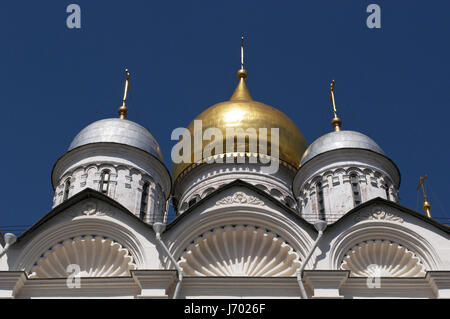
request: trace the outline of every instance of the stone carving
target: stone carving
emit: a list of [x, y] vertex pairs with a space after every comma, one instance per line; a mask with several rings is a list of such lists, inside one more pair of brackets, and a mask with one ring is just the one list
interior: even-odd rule
[[83, 216], [87, 216], [91, 217], [96, 216], [96, 217], [101, 216], [113, 216], [114, 214], [108, 206], [103, 204], [98, 205], [96, 202], [92, 201], [86, 201], [81, 207], [81, 209], [71, 209], [71, 213], [69, 215], [73, 217]]
[[370, 212], [361, 212], [355, 219], [356, 223], [357, 222], [365, 220], [377, 220], [390, 221], [394, 222], [403, 223], [404, 221], [401, 217], [397, 216], [393, 213], [388, 211], [384, 208], [376, 207], [378, 208], [376, 208]]
[[136, 269], [136, 265], [128, 250], [115, 241], [98, 236], [80, 236], [63, 241], [55, 245], [45, 252], [32, 269], [29, 278], [65, 278], [69, 275], [66, 271], [68, 265], [75, 264], [80, 267], [79, 277], [106, 277], [129, 276], [132, 269]]
[[281, 238], [274, 233], [252, 226], [237, 225], [237, 226], [228, 226], [214, 229], [198, 237], [182, 256], [179, 263], [186, 275], [193, 276], [233, 276], [266, 277], [294, 276], [300, 265], [300, 260], [298, 254]]
[[216, 202], [216, 205], [240, 204], [248, 204], [262, 206], [264, 205], [264, 202], [257, 198], [253, 196], [248, 195], [242, 192], [238, 192], [230, 196], [228, 196]]
[[364, 242], [357, 245], [350, 250], [344, 258], [340, 268], [343, 270], [349, 270], [352, 276], [363, 277], [421, 277], [425, 276], [425, 268], [420, 259], [412, 252], [398, 244], [383, 240], [374, 240], [372, 241]]
[[82, 214], [87, 216], [94, 215], [96, 212], [97, 206], [95, 202], [88, 202], [84, 204]]

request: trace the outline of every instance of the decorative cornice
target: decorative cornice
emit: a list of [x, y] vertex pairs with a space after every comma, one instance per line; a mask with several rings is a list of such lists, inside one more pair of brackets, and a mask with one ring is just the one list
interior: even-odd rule
[[14, 298], [18, 292], [23, 286], [26, 280], [26, 276], [24, 272], [20, 271], [0, 271], [0, 299]]
[[427, 273], [426, 277], [433, 291], [437, 298], [446, 298], [446, 299], [450, 298], [450, 272], [448, 271], [433, 271]]

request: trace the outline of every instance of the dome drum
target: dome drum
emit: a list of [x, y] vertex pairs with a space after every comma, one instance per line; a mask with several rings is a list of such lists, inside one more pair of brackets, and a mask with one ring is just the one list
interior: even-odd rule
[[328, 223], [333, 223], [349, 211], [358, 205], [373, 198], [380, 197], [394, 202], [398, 202], [398, 189], [400, 182], [400, 173], [396, 165], [387, 157], [383, 151], [373, 140], [361, 133], [350, 131], [334, 131], [319, 138], [310, 145], [303, 156], [301, 166], [294, 179], [293, 186], [294, 195], [298, 202], [299, 214], [307, 220], [312, 222], [318, 218], [326, 219]]
[[272, 196], [275, 192], [281, 195], [276, 198], [284, 203], [288, 202], [290, 207], [296, 206], [295, 205], [291, 188], [291, 182], [295, 174], [295, 170], [287, 166], [281, 165], [276, 173], [271, 175], [262, 173], [259, 164], [243, 163], [225, 164], [214, 163], [210, 164], [205, 164], [188, 171], [185, 177], [179, 178], [173, 190], [174, 194], [174, 205], [178, 213], [182, 213], [199, 200], [203, 198], [213, 190], [215, 190], [238, 179], [253, 185], [263, 190]]

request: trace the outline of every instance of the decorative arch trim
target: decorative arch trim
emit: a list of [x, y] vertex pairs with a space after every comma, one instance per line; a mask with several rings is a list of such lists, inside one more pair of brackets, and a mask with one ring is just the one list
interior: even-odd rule
[[[58, 243], [67, 239], [94, 234], [106, 238], [112, 239], [127, 249], [132, 257], [138, 268], [145, 267], [146, 261], [144, 249], [134, 230], [123, 224], [114, 221], [109, 217], [122, 210], [125, 215], [129, 216], [145, 227], [149, 227], [130, 212], [125, 212], [125, 208], [121, 207], [118, 203], [110, 199], [106, 196], [90, 189], [86, 189], [68, 200], [68, 201], [52, 210], [37, 223], [18, 238], [18, 242], [27, 240], [20, 254], [11, 269], [29, 272], [41, 255]], [[67, 211], [67, 217], [64, 217], [65, 220], [53, 225], [47, 224], [50, 219], [60, 217], [56, 215]], [[74, 206], [80, 203], [80, 206]], [[82, 202], [83, 199], [87, 201]]]
[[[231, 190], [231, 185], [223, 189], [223, 193], [214, 193], [209, 195], [201, 202], [197, 204], [179, 217], [168, 226], [164, 236], [173, 255], [177, 261], [184, 253], [184, 249], [193, 243], [200, 235], [213, 229], [229, 225], [249, 225], [260, 228], [267, 229], [285, 239], [297, 254], [303, 259], [305, 258], [307, 253], [314, 242], [315, 232], [312, 226], [286, 206], [278, 204], [261, 190], [255, 188], [254, 192], [241, 186], [248, 185], [243, 182], [236, 182], [233, 187], [239, 185], [236, 189]], [[217, 202], [229, 197], [233, 198], [234, 194], [242, 193], [260, 200], [264, 200], [265, 205], [259, 205], [244, 203], [237, 203], [230, 205], [215, 205]], [[172, 266], [170, 260], [166, 259], [160, 261], [167, 267]], [[253, 189], [253, 185], [248, 187]], [[184, 222], [180, 225], [181, 220]], [[310, 260], [309, 264], [313, 265]]]
[[362, 243], [366, 243], [374, 241], [384, 241], [397, 244], [409, 251], [419, 258], [426, 270], [437, 270], [440, 263], [439, 258], [436, 254], [434, 249], [427, 240], [418, 234], [406, 228], [396, 221], [383, 221], [368, 220], [359, 223], [339, 235], [330, 250], [330, 265], [331, 269], [340, 269], [344, 259], [354, 248]]

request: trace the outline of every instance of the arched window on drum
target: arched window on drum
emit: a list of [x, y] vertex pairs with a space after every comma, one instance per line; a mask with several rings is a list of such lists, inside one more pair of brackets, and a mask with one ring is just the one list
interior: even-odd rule
[[352, 191], [353, 198], [354, 204], [355, 207], [361, 204], [361, 194], [359, 182], [359, 178], [357, 174], [356, 173], [352, 173], [350, 176], [350, 180]]
[[110, 178], [110, 170], [103, 170], [101, 176], [100, 186], [100, 190], [102, 193], [107, 195], [108, 194]]

